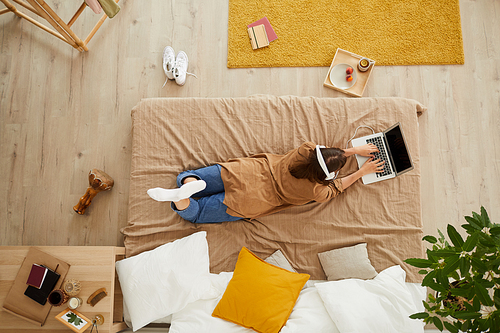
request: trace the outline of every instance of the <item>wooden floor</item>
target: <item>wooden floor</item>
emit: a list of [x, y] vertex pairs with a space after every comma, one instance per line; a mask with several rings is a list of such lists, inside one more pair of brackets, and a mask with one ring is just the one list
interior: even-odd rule
[[[107, 21], [89, 44], [90, 52], [81, 53], [11, 13], [0, 16], [0, 167], [0, 245], [123, 245], [120, 229], [126, 225], [131, 151], [131, 110], [143, 97], [232, 97], [262, 94], [331, 97], [348, 97], [341, 93], [322, 86], [328, 67], [289, 68], [227, 69], [227, 22], [228, 2], [223, 0], [147, 1], [122, 0], [122, 11], [113, 19]], [[422, 211], [425, 232], [436, 234], [436, 228], [444, 229], [448, 223], [461, 225], [464, 216], [485, 206], [494, 222], [500, 220], [500, 0], [460, 0], [466, 65], [444, 66], [375, 67], [364, 97], [396, 96], [416, 99], [429, 108], [420, 119], [420, 132], [422, 183]], [[199, 78], [189, 77], [183, 88], [170, 81], [163, 89], [162, 50], [167, 44], [189, 55], [189, 70]], [[99, 194], [84, 216], [76, 215], [72, 209], [88, 186], [87, 174], [92, 167], [104, 170], [115, 179], [112, 191]], [[57, 12], [67, 21], [80, 4], [76, 1], [51, 0]], [[99, 18], [88, 9], [75, 25], [76, 32], [84, 36]]]

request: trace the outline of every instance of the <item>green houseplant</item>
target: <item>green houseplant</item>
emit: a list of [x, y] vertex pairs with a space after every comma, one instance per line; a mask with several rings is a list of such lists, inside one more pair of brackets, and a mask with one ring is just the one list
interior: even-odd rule
[[428, 295], [428, 302], [424, 301], [426, 311], [410, 315], [411, 319], [422, 319], [427, 323], [432, 323], [441, 331], [445, 328], [453, 333], [464, 332], [500, 332], [500, 224], [491, 223], [485, 208], [481, 207], [480, 214], [473, 212], [471, 216], [465, 216], [466, 223], [461, 226], [467, 234], [466, 240], [451, 224], [447, 226], [448, 241], [439, 229], [439, 238], [428, 235], [422, 239], [432, 245], [426, 252], [427, 259], [411, 258], [404, 261], [408, 264], [423, 269], [419, 272], [425, 275], [422, 285], [430, 288], [436, 292]]

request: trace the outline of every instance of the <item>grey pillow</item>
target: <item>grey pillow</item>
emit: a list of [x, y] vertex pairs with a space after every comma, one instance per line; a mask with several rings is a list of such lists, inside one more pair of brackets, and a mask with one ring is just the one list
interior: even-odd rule
[[328, 280], [331, 281], [353, 278], [362, 279], [372, 279], [378, 274], [372, 265], [368, 257], [367, 246], [366, 242], [353, 246], [336, 249], [318, 254], [319, 259]]
[[292, 272], [296, 272], [291, 265], [284, 255], [280, 250], [276, 250], [272, 255], [265, 259], [266, 262]]

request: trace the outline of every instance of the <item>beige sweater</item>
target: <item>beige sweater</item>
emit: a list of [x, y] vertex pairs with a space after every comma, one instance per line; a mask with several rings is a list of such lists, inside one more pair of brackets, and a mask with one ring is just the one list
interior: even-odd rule
[[264, 154], [258, 154], [250, 157], [233, 159], [220, 164], [222, 168], [221, 175], [225, 189], [225, 197], [224, 204], [228, 207], [227, 213], [233, 216], [248, 218], [256, 218], [274, 213], [292, 206], [301, 205], [314, 201], [319, 202], [325, 202], [335, 197], [343, 191], [341, 179], [336, 179], [327, 186], [312, 182], [306, 179], [297, 179], [290, 174], [289, 167], [306, 161], [309, 156], [314, 150], [316, 145], [311, 142], [307, 142], [284, 155]]

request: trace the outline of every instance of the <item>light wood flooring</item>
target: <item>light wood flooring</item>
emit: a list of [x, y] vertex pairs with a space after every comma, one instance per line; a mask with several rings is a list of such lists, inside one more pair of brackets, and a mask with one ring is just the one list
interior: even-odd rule
[[[0, 17], [0, 245], [123, 245], [120, 229], [126, 225], [131, 151], [131, 110], [142, 97], [234, 97], [262, 94], [328, 97], [348, 97], [341, 93], [322, 86], [328, 67], [227, 69], [227, 21], [228, 3], [224, 0], [157, 0], [139, 1], [123, 0], [121, 13], [107, 21], [89, 44], [90, 52], [81, 53], [10, 12]], [[422, 213], [425, 233], [436, 234], [436, 228], [445, 229], [447, 224], [461, 225], [464, 216], [485, 206], [494, 222], [500, 220], [500, 0], [460, 0], [466, 65], [375, 67], [364, 97], [398, 96], [415, 99], [429, 108], [420, 120], [422, 187]], [[185, 51], [190, 59], [189, 68], [198, 78], [189, 77], [183, 88], [170, 81], [163, 89], [162, 51], [166, 44]], [[111, 191], [99, 194], [83, 217], [72, 210], [88, 186], [87, 174], [92, 167], [104, 170], [114, 178], [115, 186]], [[47, 0], [67, 22], [79, 5], [79, 1]], [[98, 19], [88, 8], [75, 26], [76, 32], [84, 36]]]

